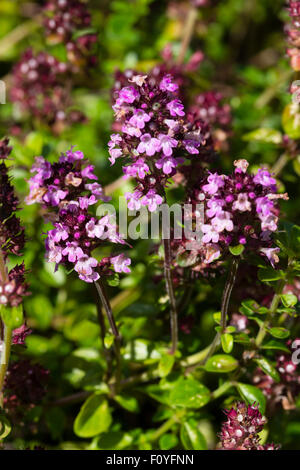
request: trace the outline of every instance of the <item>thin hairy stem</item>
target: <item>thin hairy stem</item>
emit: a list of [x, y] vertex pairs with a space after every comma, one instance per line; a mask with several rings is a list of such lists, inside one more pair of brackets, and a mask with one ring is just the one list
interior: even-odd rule
[[164, 275], [166, 284], [166, 288], [170, 303], [170, 316], [171, 334], [172, 346], [171, 350], [171, 354], [175, 353], [177, 349], [178, 339], [178, 319], [176, 301], [173, 285], [172, 279], [171, 268], [171, 248], [170, 239], [163, 239], [164, 247]]
[[115, 322], [109, 300], [106, 293], [101, 277], [99, 280], [95, 282], [95, 285], [100, 298], [104, 309], [108, 319], [111, 329], [115, 338], [114, 347], [115, 351], [116, 363], [116, 380], [115, 389], [118, 390], [119, 386], [121, 374], [121, 359], [120, 355], [121, 337]]
[[[0, 405], [3, 406], [3, 390], [5, 378], [8, 367], [10, 355], [12, 336], [12, 330], [4, 324], [4, 338], [2, 344], [1, 352], [0, 371]], [[4, 257], [2, 250], [0, 250], [0, 281], [4, 284], [9, 280]]]
[[283, 289], [285, 285], [285, 280], [283, 279], [278, 282], [275, 294], [274, 294], [270, 308], [265, 321], [264, 322], [260, 327], [258, 334], [255, 341], [257, 347], [260, 347], [266, 335], [267, 331], [267, 327], [273, 315], [275, 314], [279, 304], [280, 300], [280, 296], [282, 293]]
[[219, 331], [216, 335], [212, 343], [209, 351], [205, 359], [204, 363], [213, 355], [220, 342], [221, 335], [225, 332], [227, 319], [228, 309], [232, 291], [235, 283], [239, 263], [238, 258], [233, 257], [228, 275], [224, 289], [222, 298], [221, 309], [221, 322], [220, 320], [221, 333]]
[[184, 62], [185, 55], [191, 41], [195, 26], [197, 18], [198, 12], [197, 8], [193, 7], [189, 10], [183, 30], [183, 35], [179, 53], [177, 60], [177, 64], [180, 65]]

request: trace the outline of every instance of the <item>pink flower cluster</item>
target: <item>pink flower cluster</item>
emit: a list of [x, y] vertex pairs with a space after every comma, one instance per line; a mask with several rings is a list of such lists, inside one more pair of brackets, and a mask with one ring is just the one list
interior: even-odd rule
[[[91, 65], [95, 65], [96, 59], [93, 49], [97, 39], [97, 35], [92, 33], [86, 32], [91, 25], [91, 16], [87, 8], [86, 2], [79, 0], [48, 0], [44, 9], [45, 17], [44, 22], [46, 34], [49, 39], [52, 43], [58, 43], [63, 42], [66, 46], [69, 61], [77, 65], [81, 65], [87, 57]], [[76, 33], [77, 38], [73, 39]]]
[[230, 248], [241, 244], [245, 250], [254, 251], [268, 258], [273, 267], [278, 260], [277, 253], [280, 249], [272, 246], [272, 234], [277, 230], [278, 218], [278, 209], [275, 203], [279, 197], [286, 197], [286, 195], [276, 195], [276, 181], [266, 169], [259, 169], [255, 175], [247, 173], [248, 162], [244, 160], [234, 161], [235, 171], [230, 177], [216, 172], [210, 173], [197, 193], [197, 198], [205, 196], [205, 222], [201, 228], [203, 234], [202, 242], [209, 251], [209, 255], [205, 262], [210, 263], [226, 252]]
[[224, 450], [278, 450], [279, 446], [272, 444], [261, 445], [258, 433], [262, 431], [267, 420], [261, 415], [257, 406], [253, 404], [248, 406], [242, 402], [238, 402], [235, 407], [225, 411], [228, 420], [223, 424], [220, 437], [221, 439], [221, 448]]
[[300, 71], [300, 0], [288, 0], [288, 11], [292, 21], [290, 24], [286, 25], [285, 30], [290, 47], [287, 49], [287, 53], [290, 58], [291, 67], [296, 71]]
[[[30, 192], [26, 200], [29, 205], [37, 201], [46, 208], [55, 208], [55, 216], [53, 220], [54, 228], [47, 233], [46, 246], [48, 261], [73, 267], [81, 279], [87, 282], [93, 282], [99, 279], [102, 265], [91, 255], [92, 251], [106, 242], [126, 244], [117, 231], [115, 222], [111, 216], [106, 215], [99, 219], [96, 218], [89, 213], [89, 207], [94, 205], [100, 201], [105, 201], [109, 199], [104, 195], [102, 186], [96, 181], [97, 177], [94, 173], [94, 167], [85, 160], [83, 153], [72, 148], [60, 157], [58, 162], [51, 164], [42, 157], [37, 157], [36, 162], [32, 169], [34, 176], [29, 180]], [[131, 260], [123, 254], [106, 259], [105, 266], [112, 265], [115, 271], [129, 273]]]
[[28, 113], [54, 127], [58, 129], [62, 127], [66, 121], [71, 122], [80, 122], [84, 120], [84, 115], [78, 110], [65, 111], [73, 103], [65, 82], [69, 70], [67, 64], [59, 61], [53, 56], [45, 52], [40, 52], [36, 54], [29, 48], [23, 55], [18, 63], [14, 66], [12, 85], [10, 94], [12, 101], [18, 104], [23, 112]]
[[184, 162], [183, 156], [190, 158], [199, 154], [199, 148], [202, 142], [202, 136], [199, 131], [186, 123], [184, 107], [181, 101], [176, 94], [178, 87], [170, 75], [165, 75], [157, 86], [148, 76], [137, 75], [132, 77], [130, 86], [123, 87], [118, 93], [116, 101], [113, 107], [117, 119], [122, 125], [122, 134], [112, 134], [108, 144], [111, 164], [121, 157], [130, 157], [130, 163], [123, 167], [124, 175], [133, 177], [137, 180], [138, 185], [133, 193], [126, 193], [129, 208], [138, 210], [142, 205], [148, 206], [150, 212], [154, 211], [163, 202], [162, 191], [169, 177], [174, 175], [179, 164]]
[[298, 338], [293, 341], [289, 340], [287, 343], [288, 348], [290, 349], [290, 353], [282, 353], [277, 355], [276, 362], [276, 368], [280, 376], [280, 382], [276, 383], [274, 379], [258, 368], [253, 377], [253, 383], [262, 390], [268, 399], [271, 406], [273, 406], [280, 401], [284, 409], [290, 409], [295, 407], [294, 401], [300, 393], [300, 377], [298, 364], [292, 360], [292, 356], [295, 351], [300, 348], [300, 338]]

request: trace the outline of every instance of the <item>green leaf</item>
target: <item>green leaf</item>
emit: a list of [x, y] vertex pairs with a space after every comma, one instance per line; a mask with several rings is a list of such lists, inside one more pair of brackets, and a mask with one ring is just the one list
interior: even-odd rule
[[262, 344], [261, 349], [270, 350], [280, 350], [286, 352], [290, 352], [290, 351], [286, 345], [276, 340], [272, 339], [267, 342]]
[[178, 439], [176, 435], [169, 433], [167, 433], [160, 437], [159, 441], [159, 445], [161, 450], [168, 450], [173, 448], [177, 446], [178, 442]]
[[258, 141], [268, 143], [280, 144], [282, 141], [282, 135], [280, 131], [274, 129], [268, 128], [260, 128], [250, 132], [243, 136], [243, 140], [248, 141]]
[[279, 373], [272, 363], [267, 359], [263, 357], [259, 358], [254, 360], [264, 372], [278, 382], [280, 381], [280, 377]]
[[129, 411], [134, 413], [138, 413], [139, 411], [139, 405], [137, 400], [135, 397], [124, 394], [120, 395], [118, 395], [114, 397], [115, 401], [120, 404], [123, 408]]
[[5, 325], [9, 328], [14, 329], [18, 328], [22, 325], [24, 321], [23, 316], [23, 307], [21, 303], [19, 306], [13, 307], [6, 307], [3, 305], [1, 305], [0, 310], [2, 319]]
[[296, 305], [298, 301], [296, 295], [292, 294], [282, 294], [280, 297], [282, 302], [285, 307], [292, 307]]
[[222, 348], [225, 353], [229, 353], [232, 351], [233, 347], [233, 337], [231, 334], [227, 333], [221, 335], [221, 340]]
[[207, 444], [205, 439], [203, 435], [197, 427], [197, 423], [194, 420], [190, 419], [181, 425], [180, 432], [180, 438], [183, 445], [186, 450], [207, 450]]
[[165, 355], [160, 359], [158, 367], [159, 376], [162, 377], [164, 377], [168, 375], [171, 371], [173, 367], [175, 361], [175, 357], [174, 356], [169, 354], [170, 355]]
[[101, 395], [94, 394], [87, 399], [82, 406], [79, 413], [76, 418], [74, 424], [74, 431], [76, 435], [83, 438], [87, 438], [95, 436], [108, 430], [111, 424], [112, 420], [107, 400]]
[[242, 398], [251, 405], [255, 403], [259, 406], [259, 409], [262, 414], [264, 414], [266, 405], [266, 399], [262, 391], [256, 387], [252, 385], [242, 383], [238, 383], [237, 386], [239, 392]]
[[255, 300], [249, 299], [250, 300], [243, 301], [240, 308], [239, 307], [239, 312], [247, 316], [251, 315], [255, 312], [256, 312], [259, 307], [259, 306]]
[[270, 267], [266, 268], [263, 268], [259, 269], [258, 273], [258, 277], [260, 281], [266, 282], [275, 281], [284, 278], [285, 275], [283, 271], [281, 270], [276, 270]]
[[133, 441], [133, 437], [128, 433], [124, 433], [117, 431], [115, 432], [111, 432], [103, 434], [98, 438], [95, 438], [89, 449], [92, 450], [122, 450], [129, 447]]
[[300, 118], [299, 105], [296, 103], [292, 103], [287, 105], [284, 109], [282, 116], [282, 125], [285, 133], [292, 139], [299, 139], [300, 137]]
[[218, 354], [213, 356], [208, 359], [205, 366], [205, 370], [208, 372], [226, 373], [230, 372], [234, 370], [238, 367], [238, 361], [233, 357], [229, 355]]
[[210, 400], [210, 393], [209, 389], [199, 382], [192, 378], [187, 378], [181, 377], [175, 384], [170, 393], [170, 397], [169, 402], [174, 406], [189, 408], [200, 408], [206, 405]]
[[229, 246], [229, 251], [230, 251], [232, 255], [237, 256], [241, 255], [243, 252], [245, 248], [245, 246], [241, 244], [234, 246]]
[[274, 337], [280, 339], [284, 339], [288, 337], [289, 337], [290, 333], [287, 329], [280, 327], [274, 327], [272, 328], [271, 328], [267, 331]]
[[3, 439], [9, 435], [11, 431], [11, 425], [10, 423], [4, 414], [1, 413], [0, 416], [0, 439]]

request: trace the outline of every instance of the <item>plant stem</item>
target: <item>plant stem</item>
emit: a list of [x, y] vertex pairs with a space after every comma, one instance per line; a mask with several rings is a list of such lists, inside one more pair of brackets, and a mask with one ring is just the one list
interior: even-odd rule
[[238, 258], [234, 257], [231, 264], [228, 277], [226, 281], [225, 287], [223, 292], [221, 308], [221, 320], [220, 324], [221, 328], [221, 333], [224, 333], [226, 326], [227, 316], [230, 299], [233, 287], [234, 287], [235, 282], [239, 263]]
[[228, 381], [229, 382], [224, 382], [220, 387], [211, 393], [211, 397], [212, 399], [216, 399], [223, 395], [225, 393], [233, 386], [234, 386], [234, 382]]
[[281, 172], [285, 166], [290, 160], [290, 156], [286, 153], [283, 153], [275, 163], [272, 168], [271, 171], [275, 176], [278, 176]]
[[185, 410], [180, 410], [158, 428], [149, 439], [152, 443], [153, 442], [157, 440], [169, 430], [174, 424], [180, 420], [180, 418], [184, 416], [185, 412]]
[[[8, 366], [10, 355], [12, 335], [12, 330], [4, 324], [4, 339], [2, 344], [3, 348], [1, 352], [0, 371], [0, 406], [3, 406], [3, 388], [6, 374]], [[3, 253], [0, 248], [0, 282], [4, 284], [9, 281]]]
[[118, 390], [120, 382], [121, 374], [121, 359], [120, 355], [121, 337], [115, 322], [109, 300], [106, 293], [101, 277], [99, 280], [95, 282], [95, 285], [108, 319], [111, 328], [115, 339], [114, 345], [116, 361], [116, 380], [115, 389]]
[[103, 353], [107, 367], [107, 379], [110, 378], [111, 374], [111, 370], [112, 360], [111, 353], [110, 349], [106, 348], [105, 341], [106, 330], [105, 321], [102, 308], [102, 302], [99, 301], [99, 298], [97, 288], [96, 289], [96, 297], [95, 295], [96, 302], [98, 321], [100, 329], [100, 338], [102, 346]]
[[179, 53], [177, 60], [177, 64], [180, 65], [183, 63], [186, 53], [192, 37], [196, 21], [198, 15], [198, 11], [197, 8], [193, 7], [189, 10], [184, 27], [182, 40]]
[[177, 349], [178, 339], [178, 324], [177, 311], [176, 300], [173, 285], [171, 271], [171, 248], [170, 239], [163, 239], [164, 247], [164, 273], [166, 284], [166, 288], [170, 303], [170, 315], [171, 335], [172, 343], [171, 354], [175, 353]]
[[1, 408], [3, 405], [3, 390], [6, 373], [7, 372], [10, 355], [11, 346], [12, 334], [12, 329], [6, 326], [4, 326], [4, 336], [3, 349], [1, 352], [0, 374], [0, 402]]
[[285, 279], [281, 279], [278, 283], [277, 286], [276, 291], [273, 297], [271, 305], [265, 321], [264, 322], [260, 327], [257, 337], [255, 342], [257, 347], [260, 347], [264, 339], [267, 332], [266, 328], [267, 328], [269, 322], [273, 315], [275, 314], [279, 304], [280, 300], [280, 296], [283, 290], [285, 283]]
[[232, 291], [236, 280], [237, 271], [238, 271], [239, 262], [237, 257], [233, 257], [232, 260], [225, 286], [223, 293], [221, 307], [221, 322], [220, 320], [221, 334], [219, 331], [216, 335], [213, 341], [209, 351], [205, 359], [204, 363], [211, 357], [219, 344], [221, 335], [225, 332], [226, 326], [228, 309]]

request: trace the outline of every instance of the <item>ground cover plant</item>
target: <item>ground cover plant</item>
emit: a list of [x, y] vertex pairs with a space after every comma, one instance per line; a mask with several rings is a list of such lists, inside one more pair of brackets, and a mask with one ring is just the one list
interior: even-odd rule
[[50, 0], [46, 1], [1, 0], [0, 11], [0, 450], [152, 450], [299, 450], [300, 422], [300, 323], [300, 198], [300, 1], [268, 0]]

